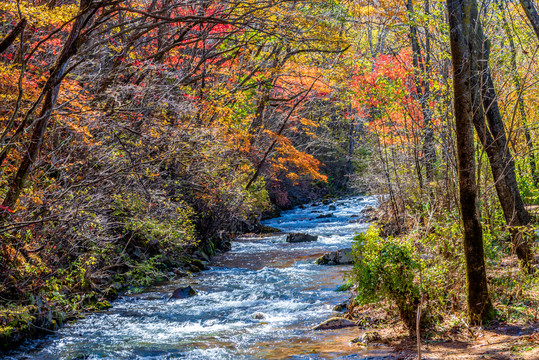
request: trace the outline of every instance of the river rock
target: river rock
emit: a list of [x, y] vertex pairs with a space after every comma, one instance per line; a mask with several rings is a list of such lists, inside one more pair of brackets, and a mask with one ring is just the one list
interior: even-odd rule
[[338, 317], [334, 317], [336, 318], [331, 318], [314, 327], [313, 330], [322, 330], [337, 329], [356, 326], [356, 323], [350, 320], [344, 318]]
[[353, 339], [352, 338], [351, 343], [353, 343], [365, 345], [373, 343], [379, 343], [383, 341], [383, 340], [381, 336], [378, 332], [374, 331], [368, 331], [361, 336]]
[[189, 273], [186, 271], [180, 268], [177, 268], [173, 270], [175, 277], [180, 278], [189, 276]]
[[316, 217], [317, 219], [330, 218], [334, 216], [334, 214], [332, 213], [328, 213], [330, 214], [323, 214], [319, 215]]
[[346, 302], [343, 302], [334, 306], [333, 311], [342, 312], [347, 310], [349, 305], [349, 301], [344, 301]]
[[198, 250], [196, 250], [193, 254], [194, 257], [202, 261], [206, 261], [209, 262], [210, 260], [210, 256], [204, 251], [200, 249]]
[[342, 249], [325, 254], [316, 260], [316, 264], [321, 265], [348, 265], [353, 264], [353, 256], [351, 247], [350, 248]]
[[376, 208], [375, 208], [371, 206], [368, 206], [366, 207], [360, 211], [360, 215], [361, 214], [365, 217], [367, 221], [376, 221], [378, 218], [376, 212]]
[[191, 297], [197, 295], [197, 292], [193, 289], [191, 285], [186, 286], [182, 287], [176, 289], [169, 298], [168, 300], [173, 299], [183, 299]]
[[286, 242], [293, 243], [306, 242], [310, 242], [318, 240], [318, 236], [311, 235], [302, 233], [289, 233], [286, 238]]
[[267, 234], [280, 233], [283, 231], [277, 228], [264, 225], [261, 225], [260, 228], [259, 233], [262, 234]]
[[370, 214], [375, 212], [377, 210], [372, 206], [367, 206], [363, 208], [360, 212], [360, 213], [365, 214]]
[[330, 205], [328, 209], [330, 210], [328, 211], [335, 211], [336, 210], [336, 206], [334, 205]]

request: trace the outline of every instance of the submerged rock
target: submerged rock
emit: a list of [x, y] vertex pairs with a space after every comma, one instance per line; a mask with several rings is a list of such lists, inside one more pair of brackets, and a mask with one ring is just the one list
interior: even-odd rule
[[321, 265], [348, 265], [353, 264], [353, 256], [351, 247], [350, 248], [342, 249], [325, 254], [316, 260], [316, 264]]
[[183, 299], [191, 297], [197, 295], [196, 289], [195, 291], [190, 284], [187, 286], [181, 287], [176, 289], [169, 298], [168, 300], [173, 299]]
[[334, 205], [330, 205], [328, 209], [331, 211], [335, 211], [336, 210], [336, 206]]
[[317, 219], [330, 218], [334, 216], [334, 214], [333, 213], [329, 213], [327, 214], [322, 214], [318, 216], [317, 215]]
[[311, 235], [302, 233], [290, 233], [287, 235], [286, 242], [292, 243], [307, 242], [317, 241], [318, 237], [318, 236]]
[[264, 314], [260, 313], [257, 313], [253, 315], [252, 318], [255, 319], [260, 320], [265, 318]]
[[335, 318], [331, 318], [314, 327], [313, 330], [322, 330], [337, 329], [356, 326], [355, 322], [344, 318], [336, 317]]

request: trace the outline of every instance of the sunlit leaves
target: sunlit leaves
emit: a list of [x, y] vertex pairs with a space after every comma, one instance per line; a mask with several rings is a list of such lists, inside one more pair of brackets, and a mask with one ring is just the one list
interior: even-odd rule
[[[61, 5], [50, 8], [45, 2], [41, 5], [35, 5], [34, 2], [28, 1], [20, 1], [19, 3], [22, 16], [28, 19], [30, 26], [38, 28], [46, 26], [58, 26], [73, 19], [76, 15], [78, 11], [78, 6], [75, 4], [71, 4]], [[0, 11], [4, 11], [10, 14], [14, 17], [18, 17], [18, 9], [17, 1], [8, 1], [4, 0], [0, 2]]]

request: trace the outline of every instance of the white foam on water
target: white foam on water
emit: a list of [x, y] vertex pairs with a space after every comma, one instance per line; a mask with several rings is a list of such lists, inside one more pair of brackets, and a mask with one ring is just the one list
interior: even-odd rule
[[[319, 236], [316, 242], [287, 244], [285, 235], [245, 238], [233, 243], [232, 250], [223, 256], [222, 264], [236, 264], [233, 268], [216, 262], [210, 270], [197, 274], [192, 278], [184, 278], [140, 296], [120, 298], [113, 303], [113, 308], [102, 313], [97, 313], [61, 329], [56, 336], [26, 346], [26, 353], [15, 354], [13, 358], [71, 359], [81, 356], [85, 358], [114, 359], [257, 359], [256, 344], [281, 343], [285, 340], [322, 341], [310, 329], [316, 324], [335, 314], [331, 308], [347, 298], [348, 294], [334, 291], [342, 282], [343, 268], [314, 265], [314, 259], [322, 253], [350, 246], [355, 233], [365, 231], [368, 224], [358, 222], [360, 211], [366, 206], [376, 205], [375, 198], [354, 197], [336, 201], [334, 211], [327, 205], [307, 206], [284, 212], [280, 218], [268, 220], [264, 224], [289, 232], [302, 232]], [[173, 289], [188, 284], [197, 289], [198, 295], [187, 299], [165, 300]], [[316, 216], [330, 213], [332, 217], [320, 219]]]

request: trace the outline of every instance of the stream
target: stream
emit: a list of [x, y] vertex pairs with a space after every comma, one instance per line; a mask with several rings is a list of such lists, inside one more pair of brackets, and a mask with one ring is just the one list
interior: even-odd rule
[[[265, 225], [278, 228], [285, 232], [302, 232], [318, 236], [318, 241], [305, 243], [287, 243], [285, 234], [257, 237], [242, 237], [232, 243], [232, 250], [214, 257], [207, 271], [151, 288], [141, 294], [119, 297], [110, 309], [89, 315], [83, 319], [63, 327], [55, 334], [23, 345], [21, 352], [11, 355], [8, 359], [239, 359], [364, 359], [384, 358], [388, 351], [383, 349], [369, 349], [350, 344], [349, 340], [362, 334], [358, 328], [318, 331], [311, 330], [313, 326], [339, 313], [333, 311], [334, 306], [348, 299], [350, 293], [336, 291], [350, 266], [321, 266], [314, 263], [316, 258], [329, 251], [350, 247], [353, 234], [367, 230], [368, 225], [358, 215], [364, 207], [377, 205], [374, 197], [357, 196], [334, 201], [330, 204], [311, 204], [284, 212], [280, 217], [265, 221]], [[190, 284], [199, 293], [195, 297], [165, 301], [174, 288]], [[332, 217], [316, 218], [331, 213]]]

